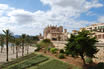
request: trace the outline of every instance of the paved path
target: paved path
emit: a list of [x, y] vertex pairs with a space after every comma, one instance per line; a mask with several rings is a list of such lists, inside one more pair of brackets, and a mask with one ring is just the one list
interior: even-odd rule
[[[0, 53], [0, 63], [6, 62], [6, 48], [4, 48], [3, 53]], [[9, 47], [9, 62], [11, 59], [15, 59], [16, 57], [16, 49], [14, 55], [13, 52], [13, 48]], [[30, 53], [34, 52], [35, 48], [36, 47], [29, 47], [29, 53]], [[19, 57], [22, 56], [22, 49], [19, 49], [18, 57], [19, 55]], [[26, 47], [25, 48], [25, 54], [24, 52], [25, 56], [27, 54]], [[0, 50], [1, 52], [1, 48]], [[14, 49], [15, 49], [15, 48], [14, 47]]]

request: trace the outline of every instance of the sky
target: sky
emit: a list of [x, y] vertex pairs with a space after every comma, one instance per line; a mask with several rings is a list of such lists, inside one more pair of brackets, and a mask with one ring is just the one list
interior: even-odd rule
[[0, 0], [0, 33], [4, 33], [1, 31], [4, 30], [8, 29], [16, 35], [26, 34], [33, 35], [38, 35], [39, 33], [43, 33], [44, 28], [51, 25], [56, 26], [62, 26], [70, 32], [73, 30], [77, 30], [83, 27], [85, 27], [92, 24], [99, 23], [104, 23], [104, 0]]

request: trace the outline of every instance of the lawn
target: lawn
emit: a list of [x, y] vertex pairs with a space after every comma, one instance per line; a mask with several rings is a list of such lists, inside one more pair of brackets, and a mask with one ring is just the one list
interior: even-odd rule
[[47, 60], [48, 60], [48, 58], [42, 55], [38, 55], [36, 56], [35, 56], [27, 60], [22, 61], [18, 63], [11, 65], [3, 69], [25, 69], [34, 65], [36, 65]]
[[69, 65], [68, 64], [58, 60], [53, 59], [55, 60], [52, 60], [46, 63], [39, 66], [38, 69], [69, 69]]
[[11, 61], [5, 63], [1, 65], [0, 64], [0, 69], [4, 68], [9, 66], [20, 62], [26, 60], [35, 56], [37, 55], [33, 53], [30, 54], [22, 57], [21, 57], [17, 59], [15, 59]]
[[36, 54], [32, 53], [32, 54], [19, 58], [14, 60], [7, 63], [4, 63], [4, 64], [0, 66], [1, 68], [0, 69], [80, 69], [78, 68], [72, 68], [72, 65], [69, 64], [64, 62], [57, 59], [55, 59], [51, 57], [45, 56], [38, 54]]
[[[26, 69], [69, 69], [69, 64], [66, 63], [56, 59], [51, 59], [49, 60], [44, 62], [37, 65], [33, 66], [29, 68]], [[70, 67], [71, 67], [71, 66], [70, 65]]]

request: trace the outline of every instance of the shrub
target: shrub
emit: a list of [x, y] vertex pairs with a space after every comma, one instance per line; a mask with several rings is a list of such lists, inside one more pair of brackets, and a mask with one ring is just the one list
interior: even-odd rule
[[62, 59], [65, 58], [63, 53], [60, 53], [58, 56], [58, 58]]
[[34, 51], [39, 51], [41, 48], [42, 47], [38, 44], [36, 45], [37, 49]]
[[49, 50], [52, 48], [48, 47], [44, 49], [47, 51], [51, 51]]
[[85, 62], [90, 64], [91, 63], [93, 62], [92, 58], [88, 57], [85, 59]]
[[62, 49], [60, 49], [60, 53], [64, 53], [64, 50]]
[[103, 69], [104, 69], [104, 62], [101, 62], [97, 64], [97, 69], [100, 69], [98, 68]]
[[64, 50], [66, 51], [64, 52], [67, 56], [71, 54], [72, 53], [68, 50]]
[[53, 52], [53, 54], [57, 52], [57, 49], [56, 48], [51, 48], [50, 50], [52, 54]]

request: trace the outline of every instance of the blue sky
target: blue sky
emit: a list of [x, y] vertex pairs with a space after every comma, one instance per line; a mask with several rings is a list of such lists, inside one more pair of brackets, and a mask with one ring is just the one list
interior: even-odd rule
[[68, 29], [68, 32], [72, 32], [71, 31], [76, 29], [77, 30], [82, 27], [85, 27], [92, 24], [97, 23], [103, 23], [104, 21], [104, 0], [0, 0], [0, 27], [1, 25], [0, 30], [1, 34], [2, 33], [2, 29], [9, 29], [16, 34], [20, 34], [24, 33], [32, 35], [39, 35], [37, 34], [42, 33], [44, 28], [49, 25], [53, 25], [62, 26], [67, 29]]
[[19, 8], [17, 9], [22, 9], [33, 12], [39, 10], [44, 10], [45, 11], [49, 9], [50, 7], [48, 5], [44, 5], [39, 1], [41, 0], [0, 0], [0, 3], [3, 4], [7, 4], [12, 7]]

